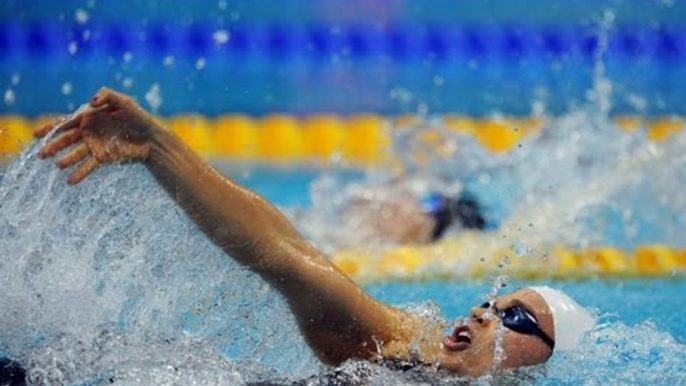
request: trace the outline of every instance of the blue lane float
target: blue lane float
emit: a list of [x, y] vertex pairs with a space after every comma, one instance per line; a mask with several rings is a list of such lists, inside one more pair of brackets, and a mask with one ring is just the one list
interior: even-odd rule
[[[118, 55], [132, 51], [139, 51], [148, 55], [163, 55], [174, 51], [195, 56], [222, 50], [237, 54], [253, 52], [277, 59], [297, 56], [317, 60], [330, 55], [343, 54], [354, 60], [375, 57], [389, 58], [395, 61], [422, 60], [429, 56], [440, 59], [462, 56], [481, 58], [494, 56], [517, 59], [527, 56], [554, 56], [581, 55], [592, 59], [599, 48], [599, 28], [583, 26], [509, 24], [505, 25], [416, 25], [399, 23], [380, 28], [368, 25], [328, 25], [320, 22], [304, 26], [279, 23], [264, 25], [239, 23], [222, 25], [214, 22], [197, 22], [184, 25], [159, 21], [135, 26], [127, 22], [102, 24], [54, 23], [25, 24], [10, 22], [0, 22], [0, 61], [21, 53], [38, 58], [60, 53], [69, 53], [69, 44], [77, 44], [80, 53], [89, 53], [96, 45], [103, 54]], [[605, 54], [632, 58], [649, 57], [659, 60], [683, 59], [686, 48], [686, 28], [643, 25], [626, 25], [613, 28], [607, 32], [608, 50]], [[227, 38], [226, 42], [217, 42], [214, 35], [218, 30], [225, 31]]]
[[[372, 111], [385, 114], [415, 113], [419, 101], [431, 107], [434, 113], [488, 114], [494, 110], [519, 116], [531, 113], [531, 100], [543, 98], [548, 113], [559, 114], [574, 106], [588, 102], [587, 91], [593, 87], [595, 65], [600, 58], [605, 65], [604, 75], [613, 86], [612, 114], [685, 114], [686, 98], [682, 91], [686, 85], [686, 25], [618, 24], [605, 32], [598, 26], [578, 24], [538, 24], [519, 22], [496, 24], [468, 24], [395, 22], [384, 25], [359, 22], [336, 24], [319, 21], [304, 23], [260, 23], [248, 21], [225, 23], [211, 19], [183, 23], [157, 19], [144, 22], [120, 21], [19, 22], [15, 20], [0, 21], [0, 78], [5, 79], [5, 91], [17, 96], [0, 105], [0, 111], [32, 115], [48, 111], [69, 111], [105, 83], [143, 100], [155, 84], [167, 96], [159, 111], [164, 114], [192, 110], [213, 116], [230, 110], [260, 115], [275, 110], [292, 113]], [[405, 102], [397, 97], [400, 88], [416, 102]], [[63, 93], [65, 82], [73, 83], [78, 79], [79, 87]], [[646, 106], [638, 111], [632, 95], [639, 96]], [[42, 106], [33, 103], [40, 98]]]

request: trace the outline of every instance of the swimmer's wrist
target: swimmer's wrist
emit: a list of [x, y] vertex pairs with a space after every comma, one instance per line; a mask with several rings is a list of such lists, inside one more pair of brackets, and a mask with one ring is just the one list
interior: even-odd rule
[[150, 131], [150, 137], [149, 141], [150, 147], [150, 151], [146, 161], [147, 162], [157, 163], [161, 161], [171, 154], [179, 150], [183, 147], [183, 143], [181, 141], [172, 131], [165, 127], [162, 123], [156, 121], [151, 124]]

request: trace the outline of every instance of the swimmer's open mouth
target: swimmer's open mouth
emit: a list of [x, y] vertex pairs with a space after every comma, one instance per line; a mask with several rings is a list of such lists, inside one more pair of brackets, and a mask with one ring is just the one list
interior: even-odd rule
[[472, 333], [470, 328], [467, 324], [462, 326], [458, 326], [454, 331], [452, 335], [446, 336], [443, 340], [443, 344], [448, 350], [453, 351], [462, 351], [467, 349], [471, 346], [472, 340]]

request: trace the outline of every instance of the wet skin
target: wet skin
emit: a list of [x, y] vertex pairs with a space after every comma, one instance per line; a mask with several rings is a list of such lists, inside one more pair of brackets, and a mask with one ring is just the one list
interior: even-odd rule
[[[507, 369], [544, 363], [552, 354], [552, 349], [537, 336], [522, 334], [503, 327], [499, 317], [490, 309], [479, 307], [473, 307], [470, 312], [470, 317], [456, 328], [453, 334], [444, 338], [441, 350], [438, 355], [440, 367], [461, 374], [476, 376], [480, 375], [492, 369]], [[546, 303], [540, 295], [531, 289], [521, 289], [495, 299], [495, 306], [499, 309], [505, 309], [511, 306], [521, 306], [531, 313], [543, 331], [551, 338], [555, 338], [552, 316]], [[497, 335], [501, 332], [501, 346], [503, 350], [502, 359], [494, 364]]]

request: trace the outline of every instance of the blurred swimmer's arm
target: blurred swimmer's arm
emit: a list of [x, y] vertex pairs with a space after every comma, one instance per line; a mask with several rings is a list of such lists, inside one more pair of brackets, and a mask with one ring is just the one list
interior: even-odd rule
[[[58, 132], [40, 151], [41, 157], [51, 157], [61, 151], [69, 149], [56, 163], [62, 168], [79, 164], [69, 178], [69, 183], [78, 183], [101, 164], [135, 160], [143, 161], [158, 181], [211, 239], [237, 261], [255, 271], [282, 293], [296, 317], [302, 333], [316, 354], [327, 363], [335, 364], [354, 357], [372, 358], [382, 354], [379, 347], [397, 351], [389, 354], [404, 357], [415, 333], [423, 322], [418, 318], [373, 299], [301, 236], [284, 216], [273, 206], [257, 194], [221, 175], [152, 117], [137, 106], [130, 98], [107, 89], [102, 89], [91, 102], [91, 107], [76, 114], [57, 127]], [[43, 136], [54, 128], [41, 128], [35, 131], [37, 136]]]

